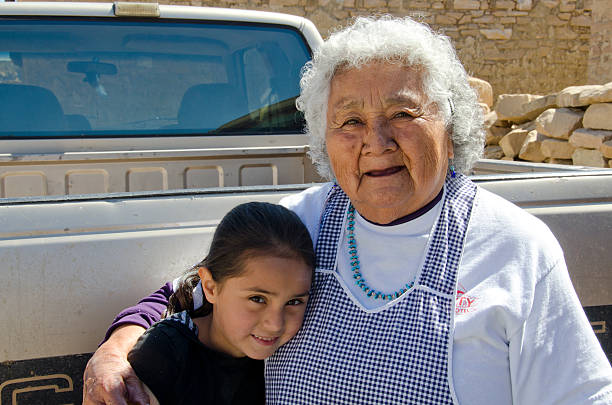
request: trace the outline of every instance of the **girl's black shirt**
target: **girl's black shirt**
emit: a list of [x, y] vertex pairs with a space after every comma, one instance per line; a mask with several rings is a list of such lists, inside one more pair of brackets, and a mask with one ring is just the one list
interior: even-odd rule
[[142, 335], [128, 356], [128, 360], [143, 383], [147, 385], [156, 397], [161, 405], [193, 405], [216, 404], [220, 405], [249, 404], [265, 404], [264, 364], [263, 360], [254, 360], [247, 357], [235, 358], [208, 348], [197, 339], [197, 328], [185, 311], [156, 323]]

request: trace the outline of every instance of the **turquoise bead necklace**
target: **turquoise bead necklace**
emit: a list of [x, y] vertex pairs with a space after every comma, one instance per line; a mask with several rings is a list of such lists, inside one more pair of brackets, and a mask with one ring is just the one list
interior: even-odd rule
[[360, 271], [360, 263], [357, 251], [357, 246], [354, 232], [355, 218], [355, 209], [351, 203], [349, 203], [347, 222], [348, 222], [347, 231], [348, 247], [348, 251], [350, 255], [350, 262], [355, 282], [364, 292], [367, 296], [376, 299], [388, 300], [390, 301], [399, 297], [407, 291], [413, 286], [413, 283], [406, 283], [403, 288], [390, 294], [386, 294], [375, 290], [369, 287]]

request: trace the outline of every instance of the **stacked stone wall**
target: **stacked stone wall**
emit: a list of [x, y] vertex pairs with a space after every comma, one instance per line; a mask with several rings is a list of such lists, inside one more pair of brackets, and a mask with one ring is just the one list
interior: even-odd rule
[[487, 128], [486, 146], [484, 156], [492, 159], [515, 160], [605, 168], [612, 167], [612, 82], [602, 85], [571, 86], [555, 94], [540, 96], [528, 94], [505, 94], [499, 96], [493, 110], [486, 115], [485, 124]]

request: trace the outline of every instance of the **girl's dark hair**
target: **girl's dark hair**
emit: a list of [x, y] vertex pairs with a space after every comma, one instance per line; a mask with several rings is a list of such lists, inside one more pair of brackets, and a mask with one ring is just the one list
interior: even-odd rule
[[296, 214], [282, 206], [263, 202], [250, 202], [237, 206], [225, 215], [217, 227], [207, 257], [185, 273], [181, 279], [178, 288], [170, 297], [167, 312], [169, 314], [187, 310], [191, 317], [205, 316], [211, 312], [213, 306], [204, 299], [204, 305], [193, 311], [193, 289], [199, 283], [198, 268], [203, 266], [209, 269], [214, 280], [219, 283], [228, 278], [239, 276], [243, 272], [245, 261], [252, 257], [269, 256], [302, 260], [306, 265], [313, 269], [315, 265], [315, 256], [312, 242], [309, 232]]

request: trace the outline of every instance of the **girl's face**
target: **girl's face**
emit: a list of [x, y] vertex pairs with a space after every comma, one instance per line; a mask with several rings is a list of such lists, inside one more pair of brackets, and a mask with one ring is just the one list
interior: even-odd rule
[[209, 324], [201, 339], [212, 348], [235, 357], [247, 356], [254, 359], [264, 359], [272, 355], [274, 351], [293, 337], [301, 327], [308, 297], [313, 271], [300, 259], [269, 256], [247, 258], [244, 271], [240, 276], [229, 278], [220, 283], [214, 282], [207, 269], [201, 269], [200, 274], [206, 298], [213, 306], [212, 316], [207, 317]]

